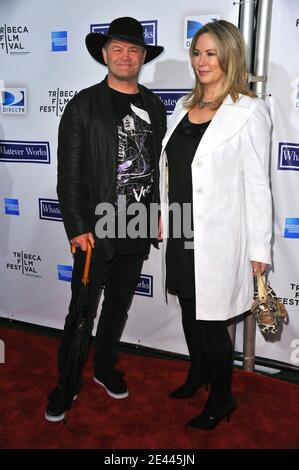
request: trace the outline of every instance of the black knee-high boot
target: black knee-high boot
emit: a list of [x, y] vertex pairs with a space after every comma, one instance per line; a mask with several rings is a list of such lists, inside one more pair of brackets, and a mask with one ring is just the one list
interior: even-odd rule
[[215, 321], [200, 321], [202, 328], [204, 347], [211, 379], [211, 388], [209, 397], [202, 413], [198, 416], [187, 423], [188, 426], [206, 429], [213, 429], [225, 416], [229, 417], [230, 413], [236, 408], [236, 401], [231, 391], [232, 369], [232, 343], [226, 327], [225, 322]]
[[187, 398], [192, 396], [201, 386], [205, 384], [207, 385], [209, 381], [209, 377], [206, 359], [204, 353], [203, 344], [201, 334], [200, 325], [195, 317], [195, 300], [179, 298], [180, 303], [182, 310], [182, 324], [191, 362], [188, 375], [185, 383], [181, 387], [170, 393], [170, 398]]

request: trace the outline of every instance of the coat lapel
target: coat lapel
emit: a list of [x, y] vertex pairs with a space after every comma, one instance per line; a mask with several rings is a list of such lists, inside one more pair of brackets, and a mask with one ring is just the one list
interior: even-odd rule
[[246, 100], [243, 100], [243, 96], [238, 102], [233, 102], [229, 95], [217, 111], [202, 138], [196, 152], [196, 157], [201, 156], [214, 150], [239, 132], [248, 119], [248, 106]]
[[[245, 96], [241, 96], [238, 102], [233, 102], [230, 96], [227, 96], [223, 103], [217, 111], [202, 138], [196, 152], [196, 156], [200, 156], [210, 152], [215, 148], [219, 146], [241, 130], [248, 119], [248, 112], [249, 106]], [[187, 111], [182, 105], [175, 111], [169, 124], [167, 132], [163, 140], [162, 147], [162, 151], [164, 150], [173, 132]]]

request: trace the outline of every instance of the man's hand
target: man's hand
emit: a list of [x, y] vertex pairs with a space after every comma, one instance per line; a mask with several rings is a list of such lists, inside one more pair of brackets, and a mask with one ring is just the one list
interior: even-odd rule
[[251, 261], [251, 262], [253, 273], [254, 276], [258, 271], [260, 271], [262, 275], [266, 270], [268, 266], [268, 264], [263, 263], [255, 261]]
[[94, 248], [95, 241], [93, 236], [92, 233], [88, 232], [90, 233], [83, 234], [76, 237], [71, 240], [71, 243], [76, 246], [81, 248], [80, 249], [83, 251], [86, 251], [87, 249], [87, 240], [89, 240], [93, 248]]

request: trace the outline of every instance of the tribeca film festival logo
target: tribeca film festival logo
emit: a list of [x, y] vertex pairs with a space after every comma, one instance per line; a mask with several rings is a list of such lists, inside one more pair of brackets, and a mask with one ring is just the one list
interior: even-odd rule
[[40, 105], [39, 111], [42, 113], [54, 113], [57, 117], [62, 115], [66, 105], [77, 93], [77, 90], [63, 90], [58, 88], [55, 90], [48, 90], [48, 104], [44, 105]]
[[291, 291], [288, 297], [281, 297], [277, 299], [284, 305], [287, 306], [294, 306], [298, 307], [299, 305], [299, 284], [294, 283], [290, 283], [290, 291]]
[[189, 93], [190, 89], [154, 89], [150, 90], [152, 91], [160, 98], [164, 105], [167, 112], [167, 115], [171, 115], [173, 112], [177, 102], [181, 97]]
[[189, 16], [184, 18], [184, 47], [185, 49], [189, 49], [190, 45], [191, 45], [192, 39], [195, 33], [206, 23], [216, 21], [220, 19], [220, 15], [218, 14], [211, 14], [209, 15]]
[[39, 267], [42, 260], [41, 259], [40, 255], [32, 253], [27, 253], [23, 251], [14, 251], [12, 254], [13, 259], [10, 263], [6, 263], [6, 267], [8, 270], [17, 271], [21, 274], [36, 277], [42, 277], [39, 274]]
[[[149, 20], [145, 21], [140, 22], [143, 27], [144, 39], [145, 43], [149, 45], [156, 45], [157, 43], [157, 26], [158, 24], [157, 20]], [[109, 27], [110, 23], [103, 23], [99, 24], [94, 24], [90, 25], [90, 32], [94, 32], [103, 34], [107, 34], [108, 32]]]
[[[290, 306], [294, 306], [298, 307], [299, 305], [299, 284], [294, 283], [290, 283], [290, 287], [291, 293], [289, 297], [285, 297], [279, 298], [277, 299], [284, 305]], [[293, 350], [290, 355], [290, 359], [293, 364], [299, 364], [299, 338], [294, 338], [291, 342], [290, 346]]]
[[0, 88], [0, 108], [2, 114], [22, 114], [26, 113], [27, 103], [27, 96], [25, 88]]
[[51, 44], [52, 52], [62, 52], [67, 51], [67, 31], [56, 31], [51, 33]]
[[298, 171], [299, 169], [299, 144], [295, 143], [281, 143], [283, 142], [279, 143], [278, 162], [278, 170], [291, 170]]
[[49, 142], [16, 141], [0, 140], [0, 162], [9, 162], [32, 163], [39, 163], [50, 164], [50, 151]]
[[62, 217], [58, 200], [51, 199], [39, 198], [39, 218], [43, 220], [62, 221]]
[[19, 203], [18, 199], [6, 198], [4, 199], [5, 213], [5, 214], [10, 215], [20, 216], [19, 207]]
[[17, 26], [4, 24], [5, 25], [0, 25], [0, 52], [3, 52], [7, 54], [26, 54], [31, 53], [26, 46], [26, 40], [28, 37], [29, 31], [27, 27], [22, 25]]

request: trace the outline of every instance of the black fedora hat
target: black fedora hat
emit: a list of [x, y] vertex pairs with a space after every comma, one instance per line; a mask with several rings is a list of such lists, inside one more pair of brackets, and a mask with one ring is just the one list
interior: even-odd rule
[[143, 28], [140, 22], [133, 18], [129, 17], [122, 17], [114, 20], [111, 23], [107, 34], [97, 33], [89, 33], [86, 37], [85, 41], [87, 49], [93, 58], [101, 64], [106, 65], [102, 53], [102, 48], [108, 39], [114, 39], [142, 46], [146, 49], [147, 52], [144, 63], [149, 62], [159, 56], [165, 48], [161, 46], [154, 46], [144, 43]]

